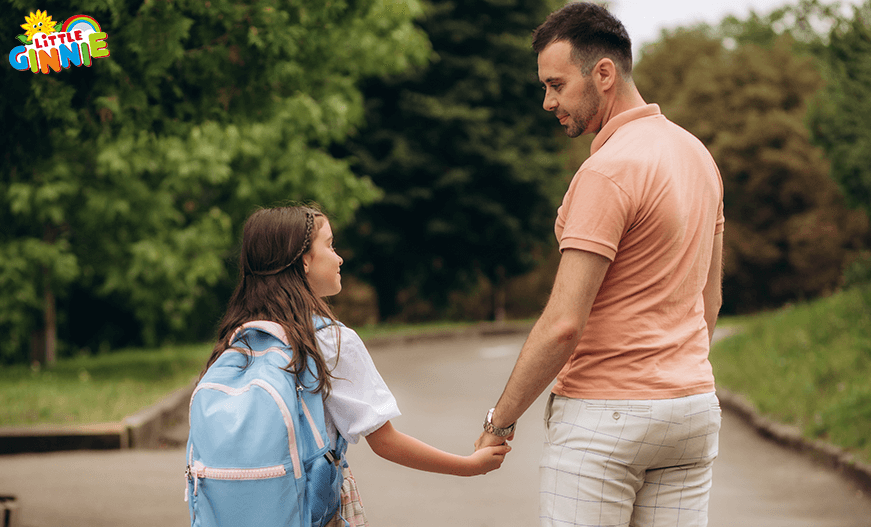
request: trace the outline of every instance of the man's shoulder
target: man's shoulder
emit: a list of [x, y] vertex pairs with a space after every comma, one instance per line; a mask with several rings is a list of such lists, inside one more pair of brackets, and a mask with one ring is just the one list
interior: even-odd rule
[[693, 149], [707, 152], [707, 149], [700, 139], [684, 128], [660, 114], [630, 121], [619, 128], [613, 135], [591, 158], [597, 157], [597, 163], [602, 157], [606, 157], [605, 162], [617, 162], [637, 161], [658, 157], [664, 152], [674, 149], [684, 150]]

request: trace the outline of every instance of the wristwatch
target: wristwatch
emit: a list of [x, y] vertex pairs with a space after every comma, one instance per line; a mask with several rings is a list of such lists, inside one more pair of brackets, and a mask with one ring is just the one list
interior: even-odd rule
[[491, 408], [488, 413], [484, 422], [483, 427], [485, 431], [498, 437], [504, 437], [512, 434], [515, 430], [516, 422], [505, 428], [497, 428], [492, 422], [492, 418], [495, 408]]

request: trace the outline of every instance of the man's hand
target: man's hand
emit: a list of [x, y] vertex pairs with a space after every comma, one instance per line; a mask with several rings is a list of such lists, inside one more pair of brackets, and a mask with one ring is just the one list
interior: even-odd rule
[[514, 436], [514, 431], [509, 436], [503, 437], [496, 436], [488, 432], [484, 431], [475, 443], [475, 447], [476, 451], [486, 447], [507, 444], [508, 441], [513, 440]]

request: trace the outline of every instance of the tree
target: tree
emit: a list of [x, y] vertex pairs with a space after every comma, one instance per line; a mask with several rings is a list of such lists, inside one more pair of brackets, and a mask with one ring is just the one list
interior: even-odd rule
[[745, 312], [822, 294], [837, 287], [847, 254], [867, 230], [867, 223], [843, 207], [842, 198], [829, 176], [828, 163], [821, 150], [812, 146], [804, 121], [808, 101], [823, 84], [812, 57], [798, 53], [790, 34], [772, 35], [768, 40], [758, 38], [765, 33], [751, 30], [752, 40], [732, 32], [728, 40], [710, 28], [702, 27], [665, 34], [659, 42], [645, 50], [634, 75], [641, 93], [651, 101], [660, 103], [666, 116], [691, 131], [708, 146], [720, 168], [724, 181], [726, 210], [724, 312]]
[[[19, 359], [29, 338], [53, 342], [56, 297], [69, 297], [71, 289], [84, 292], [83, 304], [67, 306], [74, 312], [90, 305], [86, 300], [103, 299], [134, 316], [144, 342], [153, 343], [181, 333], [196, 322], [198, 303], [228, 274], [225, 262], [243, 221], [254, 207], [287, 199], [320, 201], [338, 224], [348, 221], [355, 209], [378, 195], [369, 179], [356, 177], [346, 161], [331, 156], [328, 146], [344, 137], [363, 117], [362, 97], [357, 85], [365, 76], [395, 73], [424, 60], [429, 49], [424, 35], [410, 23], [421, 7], [413, 0], [362, 0], [346, 2], [253, 0], [242, 4], [228, 0], [83, 3], [82, 10], [102, 24], [112, 54], [84, 67], [46, 74], [15, 70], [8, 64], [0, 71], [3, 159], [0, 175], [0, 288], [0, 327], [4, 333], [0, 356]], [[7, 1], [0, 12], [0, 27], [17, 29], [29, 12], [25, 2]], [[45, 2], [40, 7], [60, 21], [75, 14], [66, 2]]]
[[500, 293], [506, 280], [533, 267], [543, 247], [552, 237], [553, 220], [566, 175], [558, 155], [563, 143], [554, 117], [541, 109], [541, 94], [530, 32], [543, 21], [555, 3], [526, 0], [477, 0], [462, 2], [439, 0], [430, 2], [419, 24], [432, 40], [433, 62], [403, 75], [376, 79], [365, 83], [367, 127], [358, 132], [346, 149], [354, 155], [356, 171], [369, 176], [384, 193], [384, 199], [361, 208], [354, 225], [344, 233], [349, 256], [347, 265], [376, 288], [381, 319], [395, 317], [403, 309], [401, 294], [423, 297], [437, 307], [446, 305], [450, 292], [474, 288], [482, 276], [495, 286], [494, 317], [502, 316]]
[[855, 6], [852, 19], [844, 20], [830, 31], [827, 45], [817, 47], [821, 66], [825, 73], [826, 85], [813, 102], [808, 120], [813, 142], [824, 150], [831, 162], [831, 175], [838, 184], [851, 205], [862, 209], [871, 216], [871, 109], [871, 2], [865, 2], [861, 7]]

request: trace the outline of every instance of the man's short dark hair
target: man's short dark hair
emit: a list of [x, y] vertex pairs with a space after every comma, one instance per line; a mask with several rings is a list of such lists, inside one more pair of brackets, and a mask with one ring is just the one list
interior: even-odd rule
[[579, 65], [582, 75], [588, 76], [597, 62], [603, 58], [610, 58], [615, 64], [622, 77], [630, 78], [632, 69], [632, 57], [631, 40], [623, 24], [602, 6], [588, 2], [576, 2], [567, 5], [549, 15], [545, 22], [533, 32], [533, 48], [539, 55], [551, 42], [566, 41], [572, 45], [572, 56]]

